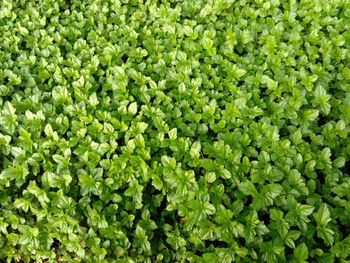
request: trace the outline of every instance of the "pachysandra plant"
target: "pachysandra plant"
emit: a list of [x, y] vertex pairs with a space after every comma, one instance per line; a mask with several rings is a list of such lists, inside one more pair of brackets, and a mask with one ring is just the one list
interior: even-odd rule
[[350, 138], [350, 2], [346, 0], [295, 1], [267, 0], [149, 0], [23, 1], [2, 0], [0, 4], [0, 262], [7, 262], [322, 262], [350, 262], [350, 183], [349, 174]]

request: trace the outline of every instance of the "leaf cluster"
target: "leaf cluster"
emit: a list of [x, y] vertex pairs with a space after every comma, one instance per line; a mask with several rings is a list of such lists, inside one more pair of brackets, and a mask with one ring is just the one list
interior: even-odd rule
[[0, 4], [0, 260], [6, 262], [298, 262], [350, 262], [350, 184], [349, 173], [350, 139], [350, 4], [348, 0], [291, 1], [271, 0], [87, 0], [82, 1], [46, 0], [2, 0]]

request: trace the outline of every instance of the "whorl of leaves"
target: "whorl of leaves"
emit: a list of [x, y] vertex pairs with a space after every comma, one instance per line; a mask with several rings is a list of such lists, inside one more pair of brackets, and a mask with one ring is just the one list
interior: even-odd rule
[[349, 164], [350, 146], [349, 133], [350, 111], [350, 1], [344, 0], [72, 0], [0, 0], [0, 260], [6, 262], [301, 262], [350, 262], [350, 189]]

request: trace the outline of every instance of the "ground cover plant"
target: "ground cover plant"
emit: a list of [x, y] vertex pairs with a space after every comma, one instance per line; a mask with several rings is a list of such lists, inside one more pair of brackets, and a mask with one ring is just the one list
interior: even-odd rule
[[349, 176], [350, 66], [350, 2], [346, 0], [111, 0], [42, 0], [1, 0], [0, 5], [0, 262], [300, 262], [350, 262], [350, 180]]

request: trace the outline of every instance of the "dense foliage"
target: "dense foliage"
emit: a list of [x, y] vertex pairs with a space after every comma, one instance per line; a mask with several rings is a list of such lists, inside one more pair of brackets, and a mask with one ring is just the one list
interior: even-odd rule
[[1, 0], [0, 8], [0, 261], [5, 262], [298, 262], [350, 262], [350, 187], [349, 166], [350, 144], [349, 135], [350, 109], [350, 1], [346, 0], [81, 0], [66, 1], [60, 0]]

